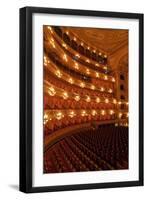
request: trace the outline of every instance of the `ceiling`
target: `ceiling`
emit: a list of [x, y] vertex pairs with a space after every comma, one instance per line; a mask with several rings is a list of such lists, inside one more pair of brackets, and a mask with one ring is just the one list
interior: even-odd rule
[[95, 48], [105, 52], [106, 53], [110, 55], [114, 53], [120, 49], [121, 48], [128, 45], [128, 30], [113, 29], [109, 29], [91, 28], [69, 28], [69, 32], [70, 30], [76, 37], [81, 39], [81, 40], [85, 41], [86, 44], [89, 44], [89, 46], [93, 46]]

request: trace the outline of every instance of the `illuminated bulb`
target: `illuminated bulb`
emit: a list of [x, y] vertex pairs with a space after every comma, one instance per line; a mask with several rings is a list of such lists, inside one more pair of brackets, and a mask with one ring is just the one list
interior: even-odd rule
[[116, 104], [117, 103], [116, 99], [113, 99], [113, 103]]
[[106, 74], [104, 77], [105, 80], [108, 80], [108, 76]]
[[102, 54], [100, 51], [99, 53], [100, 57]]
[[56, 118], [59, 120], [63, 118], [65, 116], [61, 113], [63, 112], [59, 112], [56, 114]]
[[103, 69], [106, 70], [109, 68], [106, 66], [104, 66]]
[[83, 42], [81, 42], [81, 46], [83, 46]]
[[79, 58], [80, 58], [80, 55], [78, 54], [74, 55]]
[[74, 65], [75, 69], [79, 69], [79, 67], [78, 63], [75, 63]]
[[104, 89], [103, 86], [102, 88], [101, 86], [100, 91], [102, 91], [103, 93]]
[[91, 89], [94, 90], [95, 90], [95, 86], [93, 85], [91, 85]]
[[97, 50], [93, 50], [94, 54], [96, 51]]
[[75, 100], [78, 101], [80, 100], [80, 96], [78, 94], [76, 97], [75, 95]]
[[111, 93], [113, 92], [112, 89], [109, 89], [108, 92]]
[[109, 99], [105, 99], [105, 103], [109, 103]]
[[112, 78], [112, 82], [115, 82], [115, 78]]
[[48, 119], [48, 116], [45, 112], [44, 117], [45, 120]]
[[88, 96], [87, 95], [86, 101], [89, 102], [91, 101], [90, 97]]
[[88, 45], [87, 49], [89, 50], [90, 48]]
[[110, 115], [114, 114], [114, 111], [112, 110], [110, 110]]
[[70, 32], [66, 31], [66, 34], [69, 35], [69, 33]]
[[94, 117], [97, 113], [95, 110], [92, 110], [92, 114]]
[[121, 103], [122, 102], [118, 102], [119, 106]]
[[83, 89], [85, 86], [86, 85], [82, 82], [81, 81], [80, 85]]
[[72, 78], [69, 78], [69, 81], [72, 85], [74, 82]]
[[101, 113], [103, 115], [105, 115], [105, 110], [102, 110]]
[[46, 27], [50, 30], [51, 30], [51, 27], [50, 26]]
[[63, 58], [67, 63], [68, 60], [66, 54], [64, 54], [63, 57]]
[[70, 111], [69, 114], [70, 117], [72, 118], [76, 115], [74, 111]]
[[107, 58], [107, 55], [104, 55], [104, 58]]
[[62, 76], [62, 75], [60, 71], [58, 70], [57, 69], [56, 74], [60, 79]]
[[74, 36], [74, 41], [76, 41], [77, 40]]
[[67, 45], [63, 43], [62, 46], [65, 48], [67, 48]]
[[68, 98], [68, 93], [66, 92], [63, 93], [63, 98], [66, 99]]
[[100, 65], [96, 63], [95, 66], [99, 67], [98, 66]]
[[54, 96], [56, 93], [55, 89], [52, 87], [50, 87], [48, 91], [48, 92], [50, 96]]
[[81, 112], [81, 116], [85, 116], [86, 115], [86, 111], [85, 110]]
[[90, 72], [88, 68], [86, 71], [87, 74], [90, 74]]
[[47, 61], [47, 59], [45, 55], [44, 57], [44, 61]]
[[97, 97], [96, 100], [97, 104], [98, 103], [100, 102], [100, 98]]
[[97, 71], [96, 73], [96, 77], [99, 77], [99, 73]]
[[90, 63], [89, 59], [86, 59], [86, 62], [89, 63]]
[[122, 116], [122, 113], [119, 113], [119, 118], [123, 117]]
[[127, 105], [130, 103], [126, 102], [126, 106]]

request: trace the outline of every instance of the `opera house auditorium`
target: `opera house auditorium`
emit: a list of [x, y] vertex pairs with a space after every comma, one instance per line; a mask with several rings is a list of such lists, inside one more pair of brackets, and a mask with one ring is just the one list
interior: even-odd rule
[[106, 170], [121, 170], [128, 169], [129, 165], [128, 160], [129, 117], [128, 112], [129, 107], [128, 98], [128, 30], [91, 28], [53, 26], [43, 25], [43, 69], [44, 73], [43, 94], [44, 111], [43, 128], [44, 147], [43, 152], [43, 173], [80, 172]]

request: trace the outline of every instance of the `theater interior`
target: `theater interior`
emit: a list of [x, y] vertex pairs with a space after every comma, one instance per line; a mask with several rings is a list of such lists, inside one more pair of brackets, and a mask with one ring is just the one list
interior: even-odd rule
[[43, 70], [44, 74], [43, 85], [44, 112], [43, 127], [43, 133], [44, 143], [43, 156], [44, 160], [43, 165], [43, 172], [46, 173], [97, 171], [102, 170], [123, 170], [128, 169], [129, 165], [128, 160], [129, 116], [128, 112], [129, 108], [128, 95], [128, 30], [114, 29], [88, 28], [53, 26], [43, 25]]

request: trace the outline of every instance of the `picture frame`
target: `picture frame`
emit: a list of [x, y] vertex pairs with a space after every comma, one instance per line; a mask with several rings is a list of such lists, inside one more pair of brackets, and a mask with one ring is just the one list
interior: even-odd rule
[[[143, 108], [144, 110], [143, 101], [143, 45], [144, 41], [143, 36], [143, 28], [144, 24], [143, 19], [143, 14], [137, 13], [126, 13], [102, 11], [79, 10], [52, 8], [34, 7], [25, 7], [20, 9], [20, 25], [19, 23], [20, 31], [20, 123], [20, 162], [19, 187], [20, 191], [27, 193], [42, 192], [64, 191], [73, 190], [93, 189], [138, 186], [143, 186], [143, 119]], [[39, 126], [43, 121], [42, 117], [38, 118], [36, 117], [42, 115], [43, 107], [43, 93], [34, 93], [34, 91], [42, 91], [43, 85], [43, 80], [39, 78], [39, 73], [43, 74], [43, 68], [41, 64], [43, 59], [42, 55], [40, 56], [41, 60], [37, 60], [39, 56], [39, 52], [43, 52], [43, 35], [39, 35], [43, 30], [42, 28], [37, 35], [37, 30], [44, 25], [79, 27], [95, 27], [93, 21], [99, 23], [98, 28], [105, 28], [111, 24], [113, 24], [114, 29], [122, 29], [117, 25], [123, 23], [122, 27], [126, 26], [129, 31], [129, 41], [134, 41], [134, 44], [139, 44], [133, 47], [135, 50], [130, 51], [132, 42], [128, 46], [129, 52], [128, 56], [129, 68], [129, 116], [129, 139], [134, 141], [134, 147], [130, 147], [130, 140], [129, 143], [129, 158], [134, 154], [130, 153], [135, 149], [136, 157], [130, 159], [135, 159], [134, 178], [129, 174], [129, 170], [131, 170], [131, 161], [129, 160], [130, 167], [128, 167], [128, 174], [122, 178], [124, 174], [116, 170], [115, 169], [111, 179], [111, 177], [108, 178], [110, 172], [106, 171], [101, 178], [97, 178], [94, 173], [98, 173], [99, 172], [64, 173], [43, 174], [43, 164], [36, 166], [37, 161], [34, 159], [42, 159], [41, 154], [43, 157], [43, 142], [39, 142], [39, 138], [43, 138], [42, 130]], [[39, 99], [41, 95], [42, 101], [35, 103], [35, 99]], [[46, 22], [49, 18], [53, 18], [51, 24]], [[136, 84], [133, 89], [133, 81], [136, 77]], [[42, 170], [42, 178], [39, 174], [37, 170]], [[34, 72], [40, 65], [41, 67], [38, 72]], [[83, 20], [87, 20], [87, 24], [79, 25], [85, 21]], [[39, 127], [34, 127], [37, 121]], [[36, 49], [42, 49], [36, 53]], [[102, 177], [106, 175], [104, 182]], [[134, 109], [136, 113], [131, 114]], [[49, 181], [53, 181], [53, 183], [48, 184]], [[134, 67], [132, 71], [132, 64], [134, 64]], [[35, 104], [36, 105], [40, 108], [36, 109]], [[41, 37], [39, 41], [37, 37]], [[136, 58], [132, 57], [136, 54]], [[75, 177], [74, 181], [71, 177]], [[106, 24], [103, 27], [102, 24]], [[121, 174], [119, 179], [119, 173]]]

